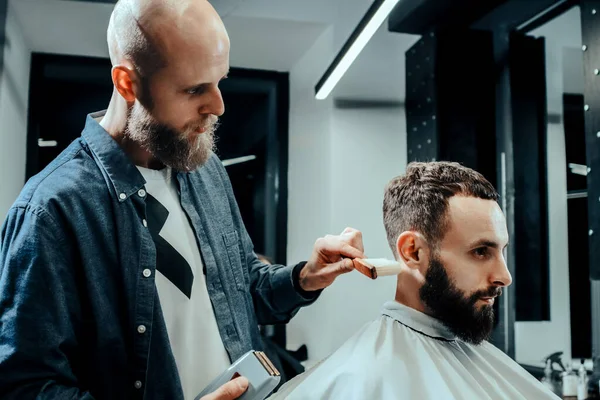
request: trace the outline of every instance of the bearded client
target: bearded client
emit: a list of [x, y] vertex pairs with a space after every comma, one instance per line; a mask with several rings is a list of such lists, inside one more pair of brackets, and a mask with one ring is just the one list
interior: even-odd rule
[[306, 400], [311, 399], [380, 400], [397, 399], [441, 400], [451, 399], [506, 400], [559, 399], [509, 357], [487, 341], [493, 327], [494, 315], [493, 304], [512, 281], [503, 254], [509, 240], [505, 218], [497, 202], [498, 195], [490, 183], [479, 173], [454, 163], [410, 163], [405, 175], [393, 179], [387, 186], [384, 197], [383, 216], [389, 244], [397, 260], [405, 268], [398, 276], [395, 300], [384, 304], [381, 317], [367, 324], [334, 353], [311, 369], [284, 385], [271, 399]]

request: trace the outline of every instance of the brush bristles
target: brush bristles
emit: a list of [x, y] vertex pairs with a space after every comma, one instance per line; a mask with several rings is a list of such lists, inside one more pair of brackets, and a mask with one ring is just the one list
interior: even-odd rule
[[371, 279], [375, 279], [379, 276], [387, 276], [398, 275], [402, 270], [401, 264], [395, 261], [386, 259], [353, 259], [355, 269]]

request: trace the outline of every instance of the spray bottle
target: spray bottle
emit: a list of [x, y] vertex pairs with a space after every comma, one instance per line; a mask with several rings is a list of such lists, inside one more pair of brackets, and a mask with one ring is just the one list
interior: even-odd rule
[[554, 393], [559, 396], [562, 396], [562, 383], [558, 377], [558, 372], [554, 368], [554, 364], [558, 365], [561, 371], [565, 371], [566, 369], [562, 363], [561, 358], [563, 352], [557, 352], [550, 355], [544, 360], [545, 364], [544, 376], [541, 380], [542, 384], [544, 385]]
[[578, 373], [577, 400], [584, 400], [588, 399], [588, 389], [587, 391], [588, 384], [588, 380], [587, 371], [585, 367], [585, 360], [582, 358]]
[[566, 371], [562, 373], [562, 400], [577, 400], [578, 384], [578, 377], [574, 370], [573, 372], [572, 366], [569, 362], [567, 365]]

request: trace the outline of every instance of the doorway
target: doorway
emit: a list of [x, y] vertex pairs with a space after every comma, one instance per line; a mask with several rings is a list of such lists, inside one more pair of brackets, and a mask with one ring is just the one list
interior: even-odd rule
[[[228, 79], [220, 84], [227, 112], [221, 117], [221, 125], [218, 132], [217, 153], [226, 167], [243, 220], [257, 252], [263, 254], [278, 263], [286, 263], [287, 227], [287, 175], [288, 151], [289, 78], [287, 73], [232, 68]], [[29, 104], [26, 172], [26, 180], [40, 171], [81, 134], [87, 114], [106, 109], [113, 91], [110, 59], [35, 53], [32, 57]]]

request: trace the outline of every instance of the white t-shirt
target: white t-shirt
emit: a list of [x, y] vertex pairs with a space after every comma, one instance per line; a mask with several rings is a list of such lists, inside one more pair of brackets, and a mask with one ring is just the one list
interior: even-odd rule
[[157, 253], [156, 285], [172, 349], [182, 384], [185, 399], [194, 399], [210, 382], [231, 364], [219, 333], [213, 308], [208, 294], [201, 255], [193, 230], [186, 215], [181, 206], [176, 184], [170, 168], [165, 168], [159, 171], [138, 167], [147, 182], [145, 188], [149, 196], [146, 200], [148, 228], [160, 236], [158, 240], [154, 237], [157, 250], [168, 262], [160, 263], [161, 255]]

